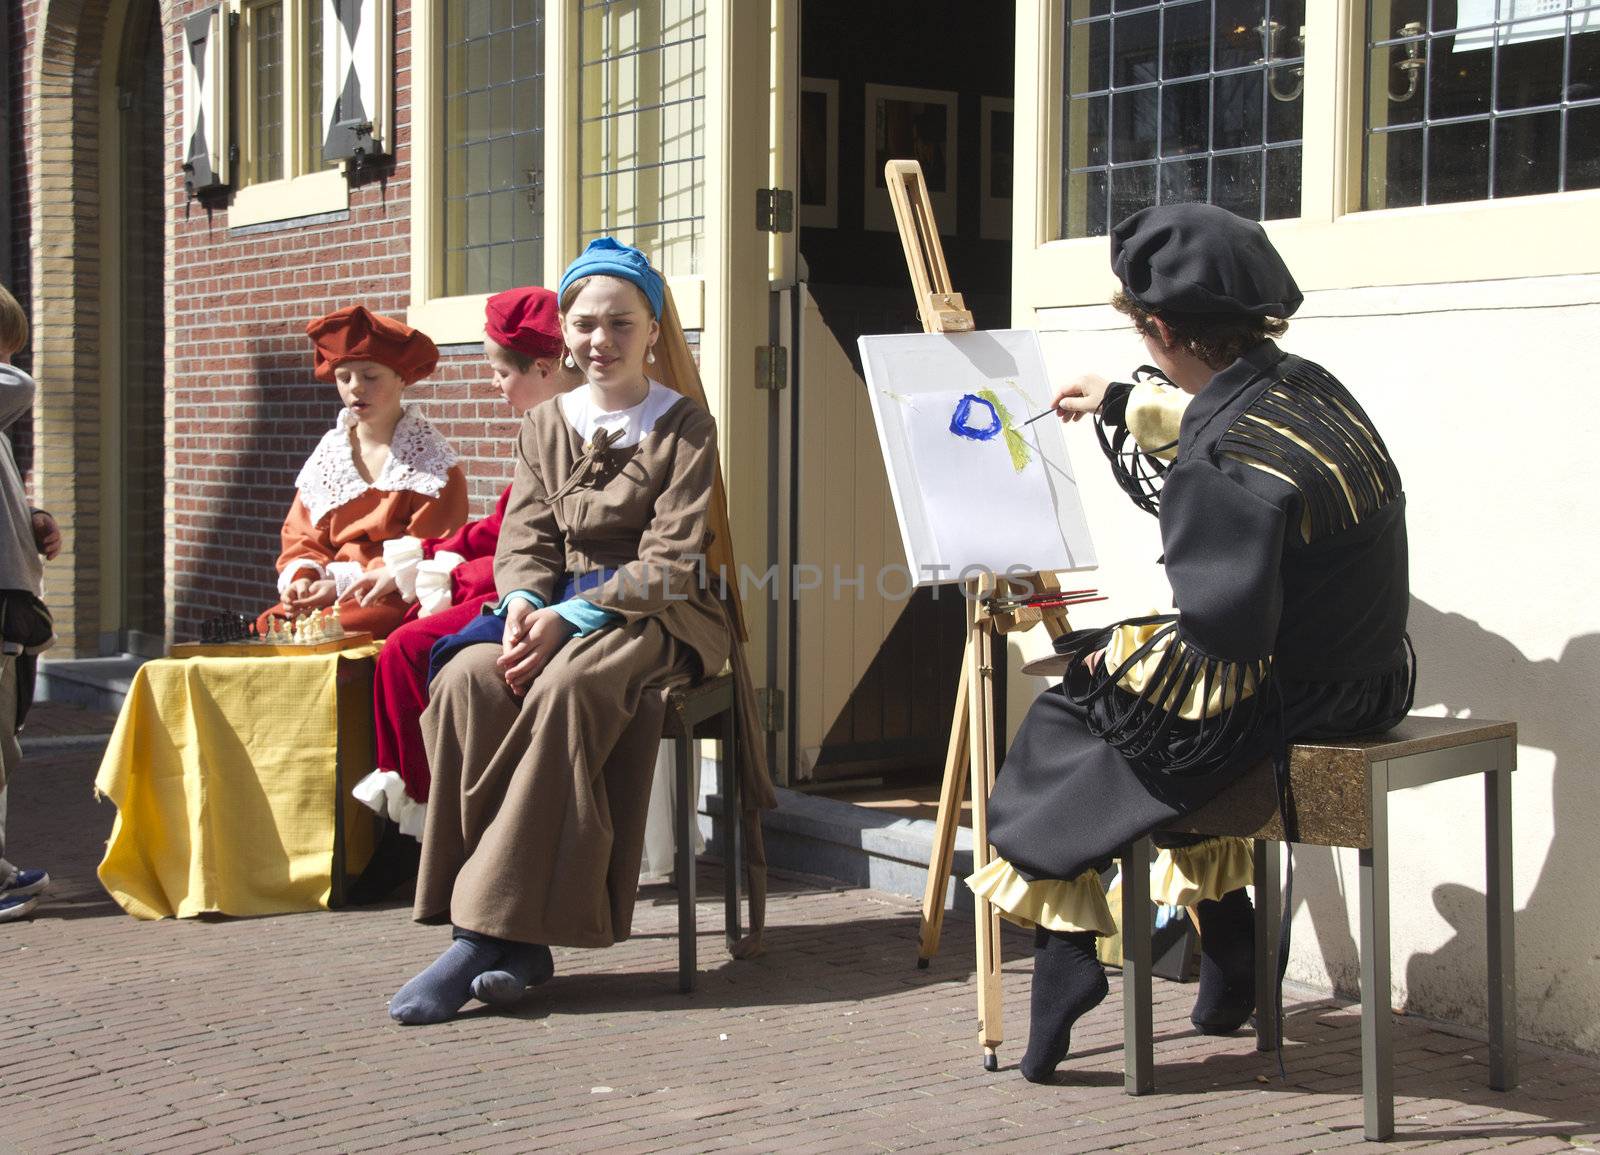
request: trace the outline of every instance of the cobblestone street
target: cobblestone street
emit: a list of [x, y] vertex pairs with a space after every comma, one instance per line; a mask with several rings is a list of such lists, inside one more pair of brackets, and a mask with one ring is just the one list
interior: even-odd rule
[[[982, 1072], [975, 1040], [970, 921], [955, 920], [931, 969], [915, 969], [916, 910], [900, 898], [775, 878], [767, 955], [731, 963], [720, 946], [719, 877], [704, 869], [700, 989], [690, 997], [677, 994], [674, 892], [662, 885], [645, 889], [632, 940], [606, 952], [557, 951], [557, 975], [513, 1015], [475, 1011], [444, 1027], [398, 1028], [385, 1015], [386, 998], [444, 945], [441, 931], [412, 924], [407, 906], [247, 920], [135, 922], [108, 900], [93, 874], [113, 813], [91, 796], [98, 749], [71, 736], [104, 729], [105, 718], [45, 706], [29, 732], [33, 747], [12, 787], [12, 859], [51, 871], [55, 887], [32, 921], [0, 927], [0, 1149], [31, 1154], [95, 1149], [181, 1153], [236, 1147], [254, 1151], [865, 1151], [910, 1149], [1303, 1151], [1362, 1147], [1358, 1017], [1349, 1006], [1289, 990], [1286, 1082], [1247, 1034], [1219, 1040], [1195, 1035], [1186, 1018], [1194, 988], [1156, 982], [1157, 1092], [1138, 1099], [1122, 1094], [1120, 988], [1080, 1025], [1060, 1086], [1032, 1087], [1017, 1074], [1029, 989], [1025, 938], [1010, 936], [1005, 981], [1009, 1034], [999, 1074]], [[1487, 1089], [1484, 1043], [1404, 1017], [1396, 1020], [1397, 1146], [1459, 1152], [1504, 1146], [1523, 1152], [1593, 1151], [1600, 1140], [1600, 1063], [1524, 1046], [1519, 1090], [1505, 1095]]]

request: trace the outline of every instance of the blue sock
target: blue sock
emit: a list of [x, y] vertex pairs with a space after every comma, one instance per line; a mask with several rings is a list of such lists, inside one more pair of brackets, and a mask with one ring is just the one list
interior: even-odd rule
[[496, 968], [482, 972], [472, 980], [471, 989], [473, 996], [485, 1003], [498, 1006], [512, 1005], [521, 999], [529, 987], [541, 984], [553, 975], [553, 958], [547, 946], [514, 942], [508, 944]]
[[411, 1025], [443, 1022], [455, 1016], [472, 997], [473, 980], [480, 974], [498, 965], [506, 943], [500, 940], [457, 929], [450, 947], [432, 964], [402, 987], [389, 1003], [389, 1014], [398, 1022]]

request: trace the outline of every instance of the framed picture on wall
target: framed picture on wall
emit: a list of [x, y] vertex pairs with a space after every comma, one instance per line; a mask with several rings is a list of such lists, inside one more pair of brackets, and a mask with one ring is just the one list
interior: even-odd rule
[[802, 77], [800, 84], [799, 149], [799, 223], [803, 226], [837, 228], [839, 137], [839, 80]]
[[981, 119], [980, 124], [980, 234], [983, 239], [1006, 240], [1011, 238], [1014, 134], [1014, 101], [1009, 98], [982, 96], [980, 100]]
[[957, 223], [957, 92], [866, 83], [865, 87], [865, 173], [863, 227], [894, 232], [896, 226], [884, 176], [884, 165], [890, 159], [915, 159], [921, 163], [940, 233], [955, 234]]

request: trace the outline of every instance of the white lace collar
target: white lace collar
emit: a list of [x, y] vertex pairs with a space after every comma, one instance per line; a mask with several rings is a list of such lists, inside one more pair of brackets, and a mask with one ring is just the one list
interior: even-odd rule
[[386, 491], [409, 491], [436, 498], [448, 482], [448, 472], [459, 457], [446, 440], [427, 420], [420, 407], [406, 406], [391, 438], [389, 457], [375, 481], [369, 486], [356, 465], [350, 431], [357, 419], [346, 409], [341, 411], [334, 428], [325, 434], [300, 471], [295, 482], [312, 523], [317, 525], [328, 512], [358, 497], [370, 488]]
[[624, 410], [611, 412], [600, 409], [593, 399], [590, 387], [586, 386], [571, 390], [558, 396], [563, 415], [585, 444], [590, 443], [597, 429], [604, 428], [617, 435], [611, 443], [614, 447], [623, 448], [637, 445], [643, 436], [653, 431], [656, 423], [684, 396], [659, 382], [650, 379], [646, 398], [637, 405]]

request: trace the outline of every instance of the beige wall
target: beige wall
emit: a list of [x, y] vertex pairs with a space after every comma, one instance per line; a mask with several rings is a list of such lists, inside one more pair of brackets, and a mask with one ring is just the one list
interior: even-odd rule
[[[1600, 889], [1592, 880], [1600, 827], [1600, 615], [1593, 575], [1600, 567], [1600, 464], [1591, 448], [1600, 437], [1600, 411], [1588, 366], [1600, 341], [1600, 275], [1311, 292], [1282, 345], [1324, 364], [1349, 385], [1382, 429], [1402, 472], [1408, 496], [1413, 600], [1410, 627], [1420, 655], [1419, 712], [1514, 719], [1522, 737], [1514, 789], [1518, 991], [1521, 1036], [1543, 1043], [1600, 1054]], [[1481, 1026], [1485, 988], [1481, 785], [1464, 780], [1397, 794], [1391, 803], [1394, 1003], [1426, 1017]], [[1159, 569], [1157, 525], [1113, 488], [1089, 427], [1074, 427], [1067, 435], [1084, 487], [1103, 567], [1095, 579], [1113, 600], [1075, 617], [1075, 624], [1093, 625], [1171, 601]], [[1357, 975], [1356, 854], [1305, 847], [1296, 855], [1296, 913], [1290, 979], [1355, 994]], [[1052, 374], [1063, 380], [1086, 370], [1122, 376], [1143, 360], [1141, 349], [1108, 307], [1039, 310], [1037, 316]], [[1012, 718], [1043, 684], [1018, 677]]]

